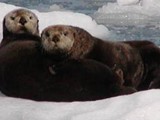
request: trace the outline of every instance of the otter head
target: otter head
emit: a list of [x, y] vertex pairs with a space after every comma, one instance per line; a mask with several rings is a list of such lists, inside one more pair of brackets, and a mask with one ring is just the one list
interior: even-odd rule
[[3, 36], [4, 38], [10, 35], [14, 35], [14, 34], [18, 35], [22, 34], [33, 35], [39, 35], [39, 28], [38, 23], [39, 21], [36, 15], [32, 12], [28, 10], [24, 9], [17, 9], [15, 10], [10, 12], [4, 17], [3, 24]]
[[74, 32], [71, 28], [70, 26], [60, 25], [56, 25], [54, 26], [50, 26], [46, 28], [42, 31], [41, 37], [42, 41], [42, 46], [45, 51], [50, 54], [68, 54], [72, 47], [74, 42]]

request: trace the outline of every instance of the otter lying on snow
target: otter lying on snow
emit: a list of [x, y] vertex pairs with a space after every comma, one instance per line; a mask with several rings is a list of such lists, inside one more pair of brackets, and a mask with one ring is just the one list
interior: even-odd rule
[[80, 28], [71, 26], [63, 25], [56, 25], [54, 26], [50, 26], [48, 27], [43, 30], [41, 35], [42, 41], [42, 45], [45, 50], [47, 53], [52, 55], [57, 60], [65, 59], [63, 58], [65, 57], [69, 59], [90, 59], [98, 61], [110, 67], [110, 69], [116, 70], [114, 72], [122, 75], [119, 75], [124, 77], [124, 81], [123, 85], [127, 86], [131, 86], [137, 88], [141, 81], [141, 79], [143, 75], [144, 67], [142, 59], [140, 54], [138, 50], [134, 48], [129, 45], [122, 42], [118, 42], [104, 41], [92, 36], [86, 31]]

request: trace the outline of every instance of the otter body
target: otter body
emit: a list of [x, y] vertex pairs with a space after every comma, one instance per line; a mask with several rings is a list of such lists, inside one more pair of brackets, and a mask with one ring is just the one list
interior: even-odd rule
[[122, 74], [123, 72], [124, 85], [129, 86], [134, 86], [136, 89], [139, 84], [140, 84], [142, 76], [143, 76], [144, 67], [142, 59], [138, 50], [134, 48], [127, 44], [119, 42], [104, 41], [92, 36], [86, 31], [80, 28], [71, 26], [63, 25], [57, 25], [53, 26], [50, 26], [43, 30], [42, 35], [41, 33], [42, 41], [42, 45], [45, 50], [49, 53], [53, 55], [57, 54], [62, 56], [66, 56], [66, 58], [77, 59], [92, 59], [100, 62], [108, 66], [112, 69], [117, 73], [120, 69]]
[[159, 75], [160, 71], [160, 48], [153, 43], [149, 41], [145, 40], [143, 41], [129, 41], [123, 42], [127, 44], [128, 44], [137, 49], [140, 53], [141, 54], [144, 65], [144, 70], [143, 79], [141, 83], [138, 88], [139, 90], [143, 90], [155, 88], [160, 88], [160, 73]]
[[30, 41], [25, 41], [18, 41], [12, 42], [3, 47], [0, 51], [0, 68], [1, 72], [0, 77], [1, 86], [0, 87], [2, 92], [7, 95], [14, 97], [25, 98], [40, 101], [58, 101], [56, 102], [65, 101], [69, 102], [72, 101], [81, 101], [96, 100], [115, 96], [119, 95], [128, 94], [135, 92], [134, 88], [125, 87], [120, 83], [122, 83], [118, 76], [109, 68], [98, 62], [93, 60], [87, 60], [83, 59], [75, 60], [68, 60], [63, 63], [59, 64], [57, 68], [55, 68], [55, 76], [49, 72], [49, 66], [54, 65], [54, 61], [47, 59], [41, 53], [37, 47], [38, 42], [33, 41], [29, 40]]

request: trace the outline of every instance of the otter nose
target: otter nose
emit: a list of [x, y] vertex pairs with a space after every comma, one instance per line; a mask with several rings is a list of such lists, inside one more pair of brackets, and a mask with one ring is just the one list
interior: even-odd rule
[[27, 22], [25, 18], [23, 17], [21, 17], [19, 21], [19, 23], [21, 23], [23, 25]]
[[56, 43], [56, 42], [60, 41], [59, 40], [58, 36], [55, 35], [52, 39], [52, 41]]

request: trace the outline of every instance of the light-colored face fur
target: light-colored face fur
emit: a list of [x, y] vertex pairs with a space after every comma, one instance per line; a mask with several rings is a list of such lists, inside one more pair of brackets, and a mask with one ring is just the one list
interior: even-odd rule
[[19, 9], [12, 11], [7, 14], [4, 19], [5, 23], [4, 23], [7, 30], [12, 33], [15, 34], [13, 33], [17, 34], [26, 33], [34, 35], [39, 35], [38, 26], [38, 19], [36, 15], [30, 11], [28, 10], [22, 9]]
[[64, 53], [69, 51], [72, 47], [74, 42], [74, 33], [73, 29], [69, 26], [61, 25], [58, 25], [54, 26], [50, 26], [43, 30], [42, 35], [41, 33], [42, 42], [42, 46], [45, 50], [46, 51], [49, 53], [54, 53], [61, 52], [59, 53], [63, 52], [61, 53], [65, 52]]

